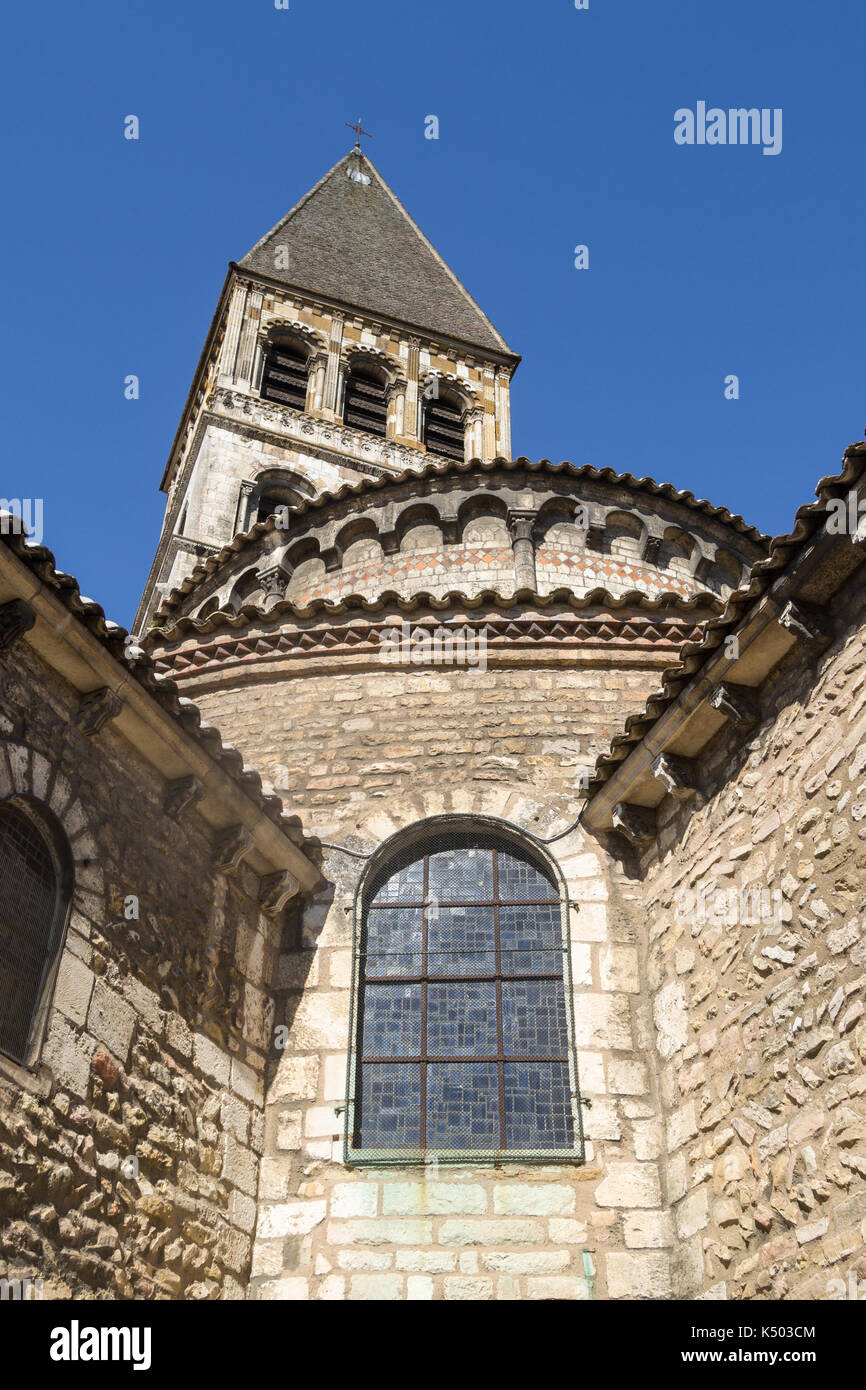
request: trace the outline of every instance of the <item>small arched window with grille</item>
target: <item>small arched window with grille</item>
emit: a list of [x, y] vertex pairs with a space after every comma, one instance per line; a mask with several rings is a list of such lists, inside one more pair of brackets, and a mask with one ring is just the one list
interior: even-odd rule
[[302, 348], [294, 343], [277, 341], [267, 346], [263, 369], [261, 387], [262, 397], [303, 411], [307, 405], [308, 355]]
[[23, 802], [7, 801], [0, 804], [0, 1006], [0, 1051], [20, 1063], [27, 1063], [35, 1050], [43, 1019], [48, 985], [61, 946], [71, 892], [71, 869], [65, 847], [41, 811]]
[[425, 836], [372, 871], [359, 889], [356, 921], [352, 1036], [348, 1080], [348, 1117], [345, 1155], [347, 1163], [402, 1163], [419, 1159], [461, 1162], [506, 1158], [538, 1161], [582, 1158], [582, 1135], [573, 1047], [567, 908], [553, 869], [531, 845], [485, 827], [448, 830], [430, 824]]
[[345, 424], [383, 438], [387, 436], [387, 386], [384, 377], [379, 375], [374, 368], [359, 364], [349, 372], [346, 379], [343, 416]]
[[423, 416], [423, 442], [429, 451], [445, 457], [463, 461], [465, 454], [465, 432], [463, 420], [464, 404], [455, 396], [441, 392], [438, 396], [425, 400]]

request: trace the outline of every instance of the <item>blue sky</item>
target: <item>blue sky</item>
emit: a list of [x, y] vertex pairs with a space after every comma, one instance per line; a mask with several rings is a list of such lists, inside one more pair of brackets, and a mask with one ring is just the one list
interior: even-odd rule
[[[864, 116], [861, 92], [866, 13], [862, 0], [727, 0], [592, 0], [586, 12], [569, 0], [450, 0], [410, 5], [404, 0], [295, 0], [282, 12], [269, 0], [131, 0], [71, 5], [52, 1], [6, 9], [0, 99], [5, 150], [3, 391], [8, 444], [0, 495], [44, 498], [44, 541], [115, 621], [129, 624], [154, 551], [164, 506], [159, 480], [229, 259], [239, 259], [347, 149], [353, 138], [342, 122], [363, 115], [369, 156], [523, 361], [515, 380], [514, 452], [652, 475], [728, 506], [768, 532], [781, 532], [864, 427], [863, 258]], [[674, 112], [703, 100], [711, 106], [783, 109], [783, 148], [775, 158], [756, 147], [675, 145]], [[142, 122], [139, 142], [123, 140], [123, 120], [131, 112]], [[124, 400], [124, 377], [140, 376], [141, 399]], [[424, 140], [424, 120], [433, 113], [440, 119], [440, 140]], [[573, 268], [577, 244], [589, 246], [589, 270]], [[740, 399], [725, 400], [725, 377], [739, 376]]]

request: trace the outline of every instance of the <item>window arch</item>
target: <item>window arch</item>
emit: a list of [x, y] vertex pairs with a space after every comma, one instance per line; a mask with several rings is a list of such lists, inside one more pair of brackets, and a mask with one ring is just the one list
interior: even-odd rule
[[253, 567], [242, 574], [232, 587], [226, 607], [236, 614], [245, 603], [252, 603], [261, 592], [261, 582], [258, 571]]
[[441, 456], [462, 461], [465, 456], [465, 432], [464, 417], [465, 405], [456, 394], [445, 391], [440, 387], [436, 395], [424, 400], [422, 440], [428, 450]]
[[0, 1051], [22, 1064], [30, 1059], [44, 1015], [46, 987], [59, 953], [71, 896], [72, 874], [68, 849], [50, 812], [18, 798], [0, 803], [0, 1031]]
[[580, 1157], [581, 1133], [571, 1035], [570, 980], [564, 902], [553, 870], [529, 842], [494, 828], [498, 823], [485, 821], [454, 828], [429, 823], [368, 873], [358, 893], [346, 1162], [404, 1162], [414, 1156], [462, 1162], [501, 1155], [532, 1159]]
[[347, 375], [345, 385], [343, 418], [345, 424], [383, 438], [387, 436], [387, 394], [388, 384], [385, 373], [372, 364], [364, 362], [354, 362]]
[[214, 595], [204, 603], [195, 616], [195, 621], [201, 621], [218, 611], [220, 607], [220, 599], [219, 595]]
[[308, 353], [303, 347], [291, 340], [278, 339], [267, 344], [262, 372], [261, 395], [264, 399], [272, 400], [299, 410], [305, 410], [309, 370]]
[[239, 498], [237, 528], [247, 530], [284, 507], [294, 508], [315, 496], [315, 488], [297, 472], [283, 468], [270, 468], [259, 473], [254, 483], [244, 483]]

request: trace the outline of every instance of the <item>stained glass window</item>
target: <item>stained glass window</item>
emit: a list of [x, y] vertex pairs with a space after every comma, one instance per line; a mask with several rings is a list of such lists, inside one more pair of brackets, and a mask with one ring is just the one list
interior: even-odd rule
[[350, 1157], [399, 1157], [401, 1152], [441, 1156], [499, 1152], [544, 1156], [575, 1152], [574, 1075], [570, 1053], [566, 954], [560, 897], [551, 871], [528, 849], [504, 839], [453, 832], [446, 840], [434, 839], [380, 870], [365, 893], [358, 948]]

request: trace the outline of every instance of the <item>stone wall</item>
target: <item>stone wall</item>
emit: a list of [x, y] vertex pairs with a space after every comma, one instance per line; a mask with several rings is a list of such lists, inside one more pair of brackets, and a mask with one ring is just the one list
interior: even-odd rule
[[[574, 665], [570, 649], [561, 652], [564, 667], [553, 663], [550, 651], [536, 656], [515, 652], [512, 665], [498, 655], [485, 672], [461, 667], [408, 670], [383, 666], [375, 654], [357, 666], [334, 648], [316, 658], [301, 652], [289, 671], [252, 667], [189, 664], [172, 672], [182, 689], [197, 701], [206, 720], [228, 730], [244, 755], [303, 816], [306, 830], [319, 836], [356, 828], [358, 814], [399, 800], [415, 807], [411, 820], [420, 818], [422, 805], [435, 803], [437, 810], [461, 810], [465, 801], [488, 789], [493, 802], [499, 799], [501, 786], [538, 800], [548, 814], [559, 813], [566, 823], [575, 818], [579, 773], [590, 766], [629, 713], [641, 708], [674, 650], [665, 643], [639, 651], [602, 642], [597, 651], [584, 653], [584, 665]], [[254, 655], [254, 638], [242, 643]]]
[[[303, 909], [284, 941], [277, 972], [277, 1024], [286, 1027], [286, 1047], [274, 1053], [266, 1094], [266, 1130], [251, 1297], [282, 1300], [440, 1300], [640, 1298], [669, 1295], [672, 1230], [663, 1200], [659, 1163], [662, 1134], [653, 1068], [647, 1057], [650, 1029], [628, 880], [577, 830], [552, 846], [577, 910], [569, 912], [578, 1068], [582, 1093], [592, 1104], [584, 1113], [585, 1163], [412, 1165], [378, 1169], [345, 1167], [343, 1155], [352, 953], [352, 903], [363, 861], [332, 849], [324, 866], [327, 887]], [[413, 794], [354, 810], [352, 843], [371, 850], [397, 830], [440, 809], [441, 799], [420, 764]], [[548, 819], [547, 807], [499, 778], [494, 785], [453, 795], [467, 814], [492, 812], [524, 826]]]
[[[578, 1061], [583, 1093], [593, 1102], [584, 1119], [588, 1143], [586, 1163], [369, 1170], [344, 1167], [342, 1146], [352, 969], [352, 900], [365, 861], [329, 849], [323, 868], [326, 885], [287, 928], [277, 967], [275, 1025], [286, 1029], [286, 1046], [273, 1051], [266, 1092], [266, 1128], [251, 1295], [262, 1298], [562, 1299], [667, 1297], [672, 1238], [658, 1162], [663, 1140], [654, 1069], [635, 884], [579, 829], [551, 846], [579, 911], [570, 913]], [[335, 654], [300, 667], [297, 677], [256, 680], [190, 667], [180, 681], [210, 719], [230, 728], [246, 758], [271, 776], [282, 763], [287, 791], [310, 832], [368, 854], [395, 832], [441, 812], [498, 816], [545, 837], [573, 822], [579, 800], [575, 776], [657, 683], [658, 671], [641, 656], [610, 647], [595, 654], [596, 667], [557, 666], [542, 658], [476, 675], [463, 670], [394, 671], [381, 667], [354, 670]]]
[[842, 1299], [866, 1272], [866, 1025], [866, 934], [863, 929], [866, 816], [866, 682], [863, 591], [855, 581], [845, 602], [834, 607], [840, 637], [821, 657], [793, 654], [761, 689], [762, 720], [746, 741], [724, 732], [701, 760], [709, 795], [681, 805], [668, 798], [660, 810], [659, 853], [651, 851], [644, 866], [647, 959], [666, 1124], [666, 1182], [681, 1251], [674, 1282], [678, 1297]]
[[28, 1068], [0, 1057], [0, 1276], [41, 1278], [43, 1297], [243, 1298], [247, 1284], [263, 1128], [263, 1059], [270, 1044], [272, 1003], [265, 986], [272, 976], [276, 926], [260, 915], [257, 878], [243, 869], [231, 880], [211, 869], [212, 845], [194, 811], [175, 822], [164, 813], [165, 784], [110, 725], [88, 738], [74, 726], [80, 697], [45, 667], [29, 646], [19, 642], [0, 663], [0, 798], [26, 795], [51, 808], [69, 842], [74, 865], [74, 892], [66, 937], [48, 993], [52, 998], [40, 1054]]

